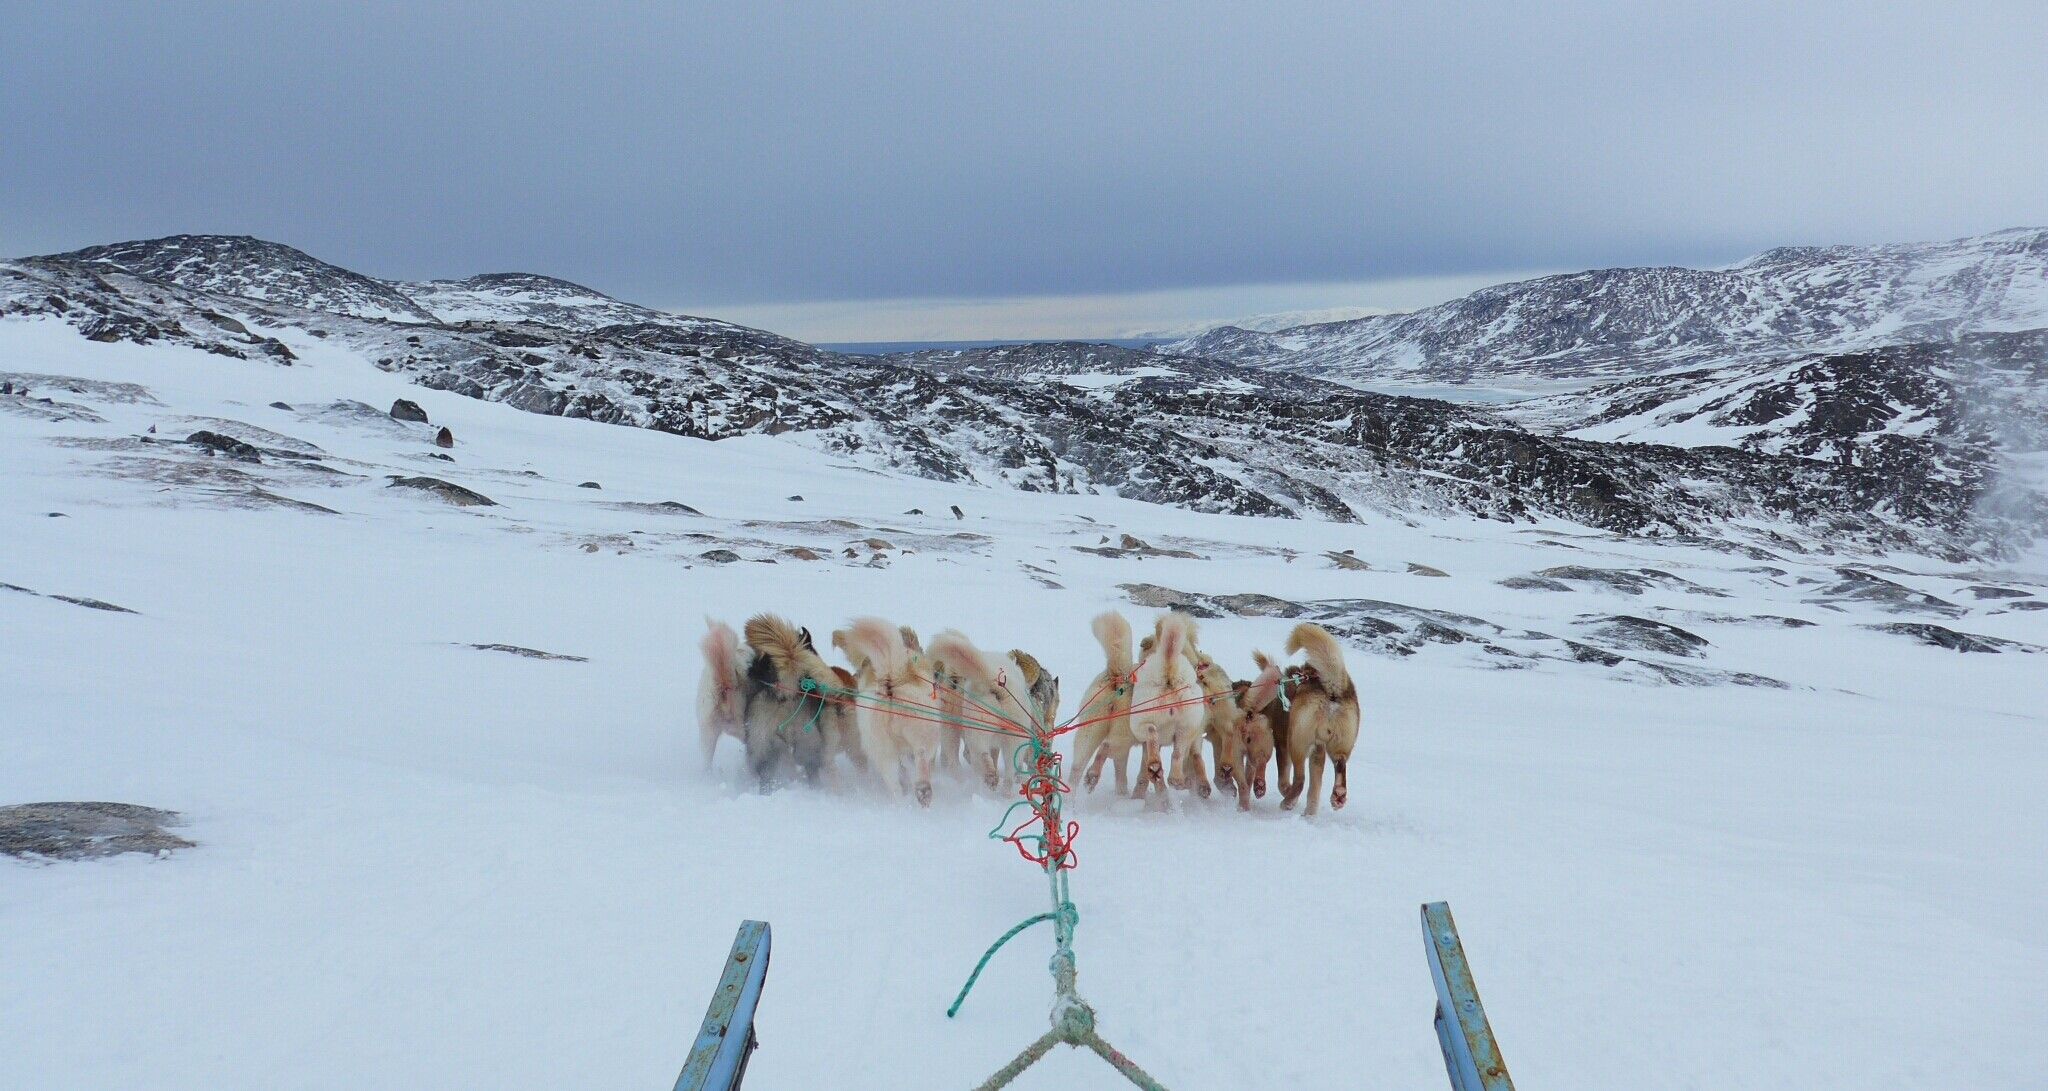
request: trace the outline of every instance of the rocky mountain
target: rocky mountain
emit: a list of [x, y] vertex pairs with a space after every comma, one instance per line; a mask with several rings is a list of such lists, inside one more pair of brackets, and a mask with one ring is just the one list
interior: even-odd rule
[[396, 286], [325, 262], [289, 246], [245, 236], [181, 235], [96, 246], [44, 259], [50, 262], [124, 273], [199, 291], [344, 315], [400, 321], [434, 322], [437, 318]]
[[1424, 310], [1266, 332], [1227, 327], [1163, 346], [1163, 350], [1357, 382], [1388, 380], [1445, 383], [1628, 377], [1675, 369], [1817, 351], [1849, 351], [1891, 344], [1948, 340], [1972, 332], [1999, 332], [2048, 327], [2048, 228], [2010, 230], [1942, 243], [1855, 247], [1804, 247], [1773, 250], [1728, 269], [1634, 268], [1594, 270], [1500, 285]]
[[183, 236], [0, 263], [0, 321], [61, 321], [92, 340], [181, 344], [265, 366], [289, 366], [308, 352], [349, 352], [422, 385], [528, 409], [715, 440], [752, 433], [786, 434], [833, 457], [892, 472], [1032, 491], [1104, 492], [1207, 512], [1349, 521], [1452, 513], [1507, 520], [1564, 520], [1620, 534], [1731, 540], [1728, 548], [1799, 549], [1845, 544], [1959, 555], [2004, 538], [2007, 525], [2036, 518], [2035, 509], [1999, 513], [1994, 534], [1980, 503], [1990, 479], [1944, 450], [1906, 474], [1897, 465], [1802, 450], [1625, 442], [1579, 434], [1575, 422], [1536, 414], [1523, 421], [1440, 401], [1390, 396], [1220, 360], [1087, 344], [1048, 344], [872, 357], [840, 355], [761, 330], [639, 308], [567, 282], [516, 273], [412, 285], [375, 280], [260, 240]]

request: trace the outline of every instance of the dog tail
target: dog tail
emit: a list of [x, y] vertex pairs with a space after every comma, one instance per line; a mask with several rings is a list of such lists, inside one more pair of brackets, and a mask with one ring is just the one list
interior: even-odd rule
[[738, 654], [739, 639], [730, 626], [723, 622], [706, 618], [707, 631], [700, 643], [707, 667], [723, 689], [735, 683], [739, 675]]
[[777, 675], [791, 679], [802, 677], [805, 673], [802, 656], [808, 649], [808, 644], [801, 630], [779, 616], [763, 613], [749, 619], [744, 626], [746, 644], [759, 655], [766, 657], [776, 670]]
[[1109, 611], [1095, 617], [1090, 625], [1105, 654], [1108, 673], [1114, 677], [1129, 675], [1133, 669], [1132, 652], [1132, 635], [1129, 622], [1117, 611]]
[[923, 650], [918, 634], [914, 628], [908, 625], [901, 625], [899, 629], [900, 638], [904, 646], [912, 653], [922, 654]]
[[1045, 672], [1041, 663], [1029, 653], [1019, 649], [1010, 649], [1009, 657], [1020, 667], [1024, 675], [1023, 681], [1027, 686], [1036, 687]]
[[1288, 653], [1304, 652], [1308, 663], [1316, 672], [1325, 691], [1334, 697], [1344, 697], [1352, 691], [1352, 685], [1339, 644], [1334, 636], [1320, 626], [1305, 622], [1296, 626], [1290, 634], [1286, 645]]
[[1174, 660], [1178, 657], [1184, 657], [1193, 643], [1195, 636], [1195, 624], [1192, 618], [1185, 614], [1170, 611], [1160, 617], [1156, 626], [1156, 638], [1154, 652], [1162, 657], [1170, 670]]
[[935, 636], [928, 645], [928, 654], [944, 663], [948, 672], [980, 683], [991, 690], [995, 689], [998, 667], [963, 634], [955, 630], [945, 630]]
[[1263, 653], [1255, 652], [1254, 658], [1261, 668], [1258, 675], [1245, 692], [1242, 707], [1248, 711], [1258, 711], [1264, 709], [1276, 699], [1280, 688], [1281, 674], [1279, 665], [1268, 659]]
[[899, 629], [881, 618], [861, 617], [853, 620], [845, 633], [848, 653], [850, 657], [864, 658], [877, 675], [892, 682], [902, 682], [908, 674], [908, 654]]

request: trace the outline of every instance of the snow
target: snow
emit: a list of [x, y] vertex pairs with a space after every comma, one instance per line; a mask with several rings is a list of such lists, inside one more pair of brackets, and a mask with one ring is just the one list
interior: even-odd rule
[[[2048, 658], [1952, 654], [1860, 627], [1901, 616], [1802, 597], [1844, 557], [1792, 557], [1773, 578], [1740, 555], [1591, 534], [1580, 527], [1418, 519], [1361, 526], [1204, 515], [1113, 498], [1013, 493], [902, 478], [838, 463], [788, 436], [709, 442], [533, 414], [409, 385], [336, 346], [280, 328], [300, 362], [287, 368], [162, 345], [90, 344], [57, 322], [0, 321], [0, 369], [143, 384], [160, 404], [63, 394], [107, 419], [99, 424], [0, 413], [0, 580], [45, 594], [0, 591], [0, 802], [98, 798], [179, 809], [198, 847], [165, 858], [0, 867], [0, 1084], [26, 1087], [663, 1086], [675, 1076], [740, 918], [772, 921], [776, 940], [749, 1087], [972, 1086], [1045, 1028], [1047, 937], [1027, 932], [996, 957], [957, 1021], [942, 1012], [987, 942], [1044, 905], [1040, 876], [984, 835], [1003, 803], [950, 782], [928, 813], [845, 784], [756, 795], [729, 741], [711, 774], [698, 770], [692, 713], [700, 619], [778, 610], [819, 632], [863, 612], [1033, 651], [1076, 689], [1099, 665], [1086, 622], [1140, 581], [1196, 592], [1381, 599], [1560, 633], [1589, 611], [1663, 617], [1711, 638], [1713, 667], [1783, 678], [1792, 689], [1649, 686], [1569, 662], [1509, 671], [1464, 645], [1349, 658], [1367, 705], [1349, 808], [1314, 819], [1181, 800], [1163, 816], [1097, 795], [1077, 799], [1080, 984], [1108, 1038], [1173, 1087], [1444, 1087], [1415, 907], [1450, 901], [1510, 1068], [1526, 1088], [2028, 1086], [2048, 1062], [2048, 941], [2036, 918], [2048, 894]], [[190, 417], [242, 422], [319, 446], [346, 476], [110, 445]], [[2048, 618], [1956, 595], [1986, 580], [2048, 592], [2048, 555], [1987, 573], [1905, 556], [1888, 578], [1972, 607], [1953, 627], [2048, 645]], [[1496, 580], [1562, 564], [1666, 569], [1724, 594], [1508, 591]], [[145, 462], [236, 469], [339, 514], [243, 506], [233, 485], [143, 475]], [[1279, 653], [1289, 621], [1237, 617], [1203, 622], [1202, 644], [1238, 674], [1255, 647]], [[431, 429], [318, 410], [344, 398], [380, 407], [411, 397], [456, 435], [453, 464], [429, 458]], [[385, 483], [385, 474], [432, 474], [488, 494], [501, 507], [460, 509]], [[1099, 1060], [1059, 1050], [1016, 1087], [1106, 1086]], [[1206, 559], [1119, 559], [1075, 552], [1122, 531]], [[914, 549], [871, 569], [836, 552], [870, 533]], [[500, 642], [589, 658], [541, 662], [466, 647]], [[1808, 619], [1804, 630], [1710, 620], [1754, 613]], [[139, 614], [84, 610], [45, 595], [91, 595]], [[1347, 548], [1375, 570], [1337, 571], [1320, 554]], [[779, 549], [815, 545], [832, 561], [800, 563]], [[729, 566], [698, 558], [717, 545], [749, 558]], [[691, 504], [702, 519], [626, 504]]]
[[1059, 381], [1079, 389], [1096, 390], [1112, 388], [1134, 380], [1145, 378], [1173, 378], [1182, 376], [1183, 372], [1169, 368], [1154, 366], [1142, 366], [1118, 372], [1097, 372], [1064, 374], [1058, 377]]

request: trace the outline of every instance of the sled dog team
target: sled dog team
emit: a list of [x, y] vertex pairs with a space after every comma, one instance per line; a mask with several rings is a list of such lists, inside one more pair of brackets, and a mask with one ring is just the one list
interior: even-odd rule
[[[845, 755], [856, 770], [928, 805], [938, 770], [965, 770], [995, 790], [1012, 780], [1011, 755], [1021, 741], [1018, 725], [1054, 728], [1059, 721], [1060, 681], [1027, 652], [990, 653], [951, 629], [922, 644], [914, 629], [867, 616], [830, 635], [853, 669], [826, 664], [808, 631], [772, 614], [749, 619], [740, 634], [712, 619], [701, 644], [706, 664], [697, 702], [704, 762], [708, 769], [722, 735], [741, 740], [749, 770], [764, 790], [797, 772], [814, 784]], [[1185, 614], [1164, 613], [1134, 650], [1130, 622], [1112, 610], [1091, 623], [1105, 667], [1083, 692], [1069, 774], [1092, 792], [1110, 764], [1116, 791], [1167, 806], [1167, 788], [1211, 796], [1211, 776], [1202, 753], [1205, 742], [1214, 758], [1214, 787], [1235, 794], [1240, 811], [1267, 793], [1267, 766], [1277, 762], [1281, 805], [1289, 810], [1305, 792], [1307, 815], [1317, 813], [1327, 758], [1335, 773], [1329, 803], [1339, 809], [1348, 801], [1347, 766], [1359, 731], [1360, 703], [1335, 637], [1319, 626], [1303, 622], [1291, 631], [1286, 647], [1305, 661], [1285, 667], [1255, 652], [1256, 677], [1234, 681], [1198, 645], [1195, 621]]]

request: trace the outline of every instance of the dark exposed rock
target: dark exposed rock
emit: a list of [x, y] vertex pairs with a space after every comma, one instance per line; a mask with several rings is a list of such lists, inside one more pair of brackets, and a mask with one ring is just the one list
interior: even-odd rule
[[1502, 579], [1497, 582], [1499, 586], [1515, 589], [1537, 590], [1551, 592], [1569, 592], [1573, 590], [1570, 585], [1557, 580], [1532, 576], [1516, 576]]
[[1724, 593], [1686, 580], [1671, 573], [1649, 568], [1627, 569], [1607, 569], [1570, 565], [1539, 570], [1534, 575], [1541, 579], [1597, 584], [1625, 594], [1639, 595], [1654, 587], [1717, 597], [1725, 597]]
[[1324, 554], [1340, 570], [1363, 571], [1370, 571], [1372, 566], [1348, 552], [1336, 552], [1332, 551]]
[[434, 438], [435, 446], [442, 448], [452, 448], [455, 443], [451, 430], [445, 426], [438, 429]]
[[800, 502], [804, 501], [804, 497], [800, 494], [794, 494], [787, 497], [786, 500], [793, 502]]
[[703, 552], [699, 555], [701, 559], [721, 564], [736, 562], [742, 559], [739, 554], [731, 550], [721, 548]]
[[496, 506], [496, 502], [482, 494], [461, 486], [439, 479], [421, 476], [397, 476], [393, 475], [389, 487], [401, 487], [429, 492], [457, 506]]
[[1706, 639], [1674, 625], [1631, 615], [1615, 615], [1595, 618], [1584, 625], [1588, 633], [1610, 645], [1657, 652], [1673, 656], [1698, 658], [1703, 657], [1709, 644]]
[[423, 408], [415, 402], [407, 399], [397, 399], [393, 404], [389, 412], [390, 418], [400, 421], [422, 423], [428, 423], [429, 419]]
[[1936, 624], [1915, 622], [1895, 622], [1864, 626], [1878, 631], [1911, 637], [1929, 645], [1959, 652], [1997, 653], [2007, 651], [2043, 652], [2048, 650], [2040, 646], [2007, 639], [1960, 632]]
[[1412, 562], [1408, 562], [1407, 567], [1408, 574], [1429, 577], [1448, 577], [1448, 573], [1435, 567]]
[[1119, 585], [1134, 604], [1145, 608], [1178, 610], [1202, 618], [1214, 618], [1223, 616], [1223, 612], [1205, 604], [1200, 597], [1154, 584], [1128, 583]]
[[288, 403], [280, 401], [275, 401], [269, 403], [270, 407], [291, 412], [292, 408]]
[[52, 594], [47, 597], [52, 599], [87, 608], [107, 612], [134, 614], [138, 612], [127, 608], [94, 598]]
[[584, 481], [577, 486], [580, 488], [596, 490], [601, 490], [602, 486], [597, 481]]
[[2011, 599], [2031, 597], [2031, 592], [2011, 588], [1982, 585], [1967, 587], [1964, 592], [1979, 600]]
[[581, 662], [588, 662], [587, 657], [547, 652], [525, 647], [499, 643], [474, 643], [466, 646], [474, 649], [506, 653], [532, 659], [558, 661]]
[[100, 802], [44, 802], [0, 807], [0, 853], [15, 857], [60, 860], [94, 859], [130, 852], [160, 855], [195, 844], [166, 830], [182, 823], [177, 812], [131, 804]]
[[956, 519], [964, 519], [964, 513], [958, 505], [952, 505], [949, 509]]
[[1869, 605], [1895, 613], [1928, 613], [1948, 617], [1961, 617], [1968, 611], [1931, 594], [1920, 592], [1867, 571], [1846, 567], [1834, 569], [1839, 579], [1821, 589], [1805, 601], [1823, 605], [1850, 602]]
[[213, 431], [201, 430], [188, 435], [187, 441], [203, 448], [245, 461], [261, 462], [261, 450], [254, 445]]

